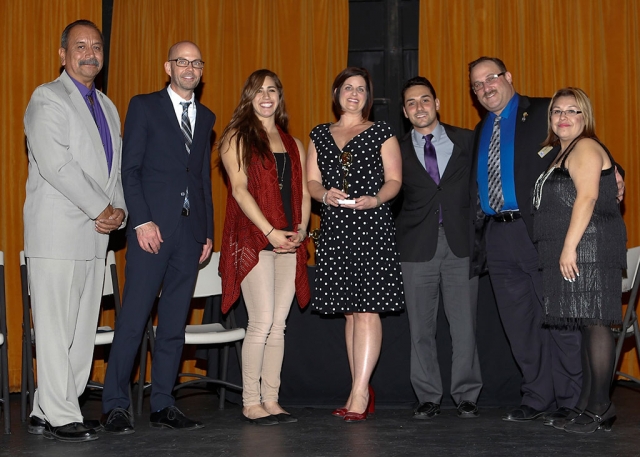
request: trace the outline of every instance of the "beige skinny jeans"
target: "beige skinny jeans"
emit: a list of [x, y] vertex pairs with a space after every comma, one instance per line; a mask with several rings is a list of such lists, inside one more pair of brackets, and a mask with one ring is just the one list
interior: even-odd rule
[[277, 401], [280, 385], [280, 375], [284, 354], [284, 330], [295, 292], [296, 255], [292, 253], [280, 254], [264, 250], [259, 253], [259, 262], [249, 273], [241, 283], [241, 287], [248, 315], [248, 323], [242, 351], [243, 405], [249, 406], [271, 401]]

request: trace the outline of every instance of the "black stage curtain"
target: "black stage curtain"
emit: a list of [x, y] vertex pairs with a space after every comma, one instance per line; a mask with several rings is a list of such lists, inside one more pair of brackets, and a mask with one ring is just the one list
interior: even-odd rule
[[[344, 319], [341, 315], [331, 316], [320, 315], [309, 308], [301, 310], [294, 299], [287, 325], [285, 343], [285, 356], [281, 379], [280, 401], [283, 405], [297, 407], [320, 407], [331, 408], [341, 406], [348, 396], [351, 382], [344, 340]], [[477, 332], [478, 349], [484, 385], [478, 403], [480, 407], [519, 406], [521, 376], [510, 351], [497, 311], [489, 279], [486, 275], [480, 279]], [[413, 407], [417, 401], [409, 379], [410, 341], [407, 313], [382, 314], [383, 342], [379, 362], [371, 381], [376, 393], [376, 404], [383, 407]], [[451, 342], [446, 319], [441, 305], [438, 320], [437, 338], [440, 366], [444, 392], [442, 407], [454, 405], [449, 393], [451, 362]], [[231, 347], [229, 361], [229, 380], [241, 384], [241, 377], [234, 348]], [[246, 328], [247, 318], [244, 302], [240, 300], [234, 309], [238, 326]], [[214, 302], [212, 308], [205, 310], [204, 322], [219, 321], [219, 300]], [[217, 370], [219, 361], [212, 350], [208, 365], [210, 370]], [[241, 396], [227, 390], [227, 398], [231, 401], [241, 403]], [[315, 274], [315, 267], [309, 267], [309, 278], [312, 286]]]

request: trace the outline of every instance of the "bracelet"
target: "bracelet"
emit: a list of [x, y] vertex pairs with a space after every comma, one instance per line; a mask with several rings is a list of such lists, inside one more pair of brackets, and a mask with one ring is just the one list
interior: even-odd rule
[[272, 226], [271, 230], [267, 233], [266, 232], [265, 237], [267, 237], [274, 231], [274, 227]]
[[328, 196], [328, 191], [327, 191], [323, 194], [322, 199], [322, 201], [326, 206], [330, 206], [329, 205], [326, 200], [327, 194]]
[[376, 208], [381, 206], [382, 204], [381, 200], [378, 195], [376, 195], [374, 196], [377, 202]]

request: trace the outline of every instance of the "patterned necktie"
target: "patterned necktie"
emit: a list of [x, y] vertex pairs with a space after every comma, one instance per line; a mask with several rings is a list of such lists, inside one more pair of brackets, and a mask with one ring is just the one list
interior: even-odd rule
[[429, 134], [422, 137], [425, 139], [424, 152], [425, 167], [427, 172], [432, 178], [436, 184], [440, 184], [440, 178], [436, 152], [434, 147], [432, 143], [433, 134]]
[[181, 129], [185, 139], [185, 145], [187, 153], [190, 153], [190, 150], [192, 142], [192, 130], [190, 120], [188, 114], [188, 109], [191, 103], [192, 102], [180, 102], [180, 105], [182, 105], [183, 110], [181, 118]]
[[[190, 154], [190, 150], [192, 143], [192, 132], [190, 120], [188, 114], [188, 109], [191, 103], [192, 102], [180, 102], [183, 108], [181, 119], [181, 128], [185, 141], [185, 147], [188, 154]], [[189, 196], [188, 187], [185, 192], [185, 198], [183, 204], [183, 208], [188, 212], [190, 208]]]
[[[432, 178], [438, 186], [440, 182], [439, 167], [438, 169], [437, 157], [434, 145], [432, 144], [433, 134], [429, 134], [422, 137], [425, 139], [424, 154], [425, 168], [428, 173]], [[441, 205], [439, 205], [439, 216], [438, 218], [441, 225], [443, 221]]]
[[96, 123], [97, 126], [97, 119], [95, 111], [95, 103], [92, 95], [90, 93], [86, 96], [89, 102], [90, 110], [95, 123]]
[[488, 156], [488, 188], [489, 206], [497, 213], [501, 212], [504, 202], [504, 198], [502, 190], [501, 178], [500, 155], [500, 116], [496, 116], [490, 141]]
[[102, 140], [103, 140], [103, 149], [104, 147], [107, 163], [109, 175], [111, 173], [113, 156], [112, 152], [110, 152], [105, 145], [104, 142], [105, 141], [101, 132], [100, 125], [98, 124], [94, 97], [91, 92], [86, 96], [89, 103], [89, 108]]

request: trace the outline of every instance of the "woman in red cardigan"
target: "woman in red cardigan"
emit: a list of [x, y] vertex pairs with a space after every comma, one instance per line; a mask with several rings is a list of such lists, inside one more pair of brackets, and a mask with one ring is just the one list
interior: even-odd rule
[[222, 277], [223, 311], [227, 312], [242, 292], [248, 314], [248, 324], [242, 352], [243, 402], [243, 416], [249, 422], [260, 425], [296, 422], [296, 418], [285, 411], [278, 403], [280, 376], [284, 353], [284, 333], [287, 317], [295, 294], [301, 307], [308, 305], [310, 297], [306, 266], [307, 254], [307, 225], [310, 214], [310, 199], [307, 187], [305, 164], [305, 151], [300, 141], [287, 133], [288, 121], [281, 82], [275, 73], [263, 68], [251, 74], [244, 85], [240, 101], [222, 135], [219, 148], [221, 160], [227, 175], [228, 195], [219, 269]]

